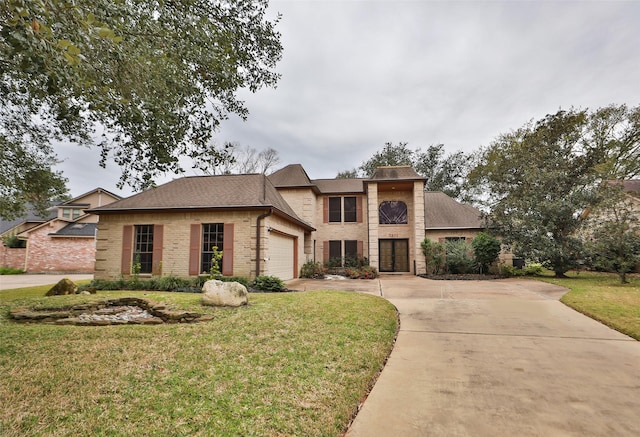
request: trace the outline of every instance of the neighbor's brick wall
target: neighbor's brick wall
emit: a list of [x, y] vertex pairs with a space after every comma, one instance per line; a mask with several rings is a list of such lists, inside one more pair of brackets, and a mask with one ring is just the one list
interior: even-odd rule
[[72, 238], [60, 237], [52, 238], [47, 234], [55, 232], [68, 223], [55, 221], [30, 233], [27, 246], [26, 265], [26, 271], [30, 273], [71, 272], [93, 273], [95, 265], [95, 238]]
[[10, 248], [0, 245], [0, 267], [6, 267], [16, 269], [25, 269], [26, 248]]
[[[125, 215], [101, 215], [98, 227], [95, 278], [99, 279], [116, 278], [121, 275], [122, 239], [123, 225], [142, 225], [147, 224], [164, 225], [163, 244], [162, 274], [184, 277], [189, 276], [189, 255], [190, 225], [198, 223], [234, 223], [234, 237], [233, 274], [237, 276], [253, 277], [255, 268], [256, 218], [264, 211], [233, 211], [229, 212], [142, 213]], [[266, 230], [262, 232], [263, 239]], [[263, 219], [261, 225], [265, 227]]]

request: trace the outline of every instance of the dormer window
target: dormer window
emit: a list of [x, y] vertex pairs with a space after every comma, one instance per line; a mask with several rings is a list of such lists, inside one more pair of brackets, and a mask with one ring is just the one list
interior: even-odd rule
[[79, 208], [62, 208], [62, 218], [70, 220], [74, 220], [78, 218], [82, 214], [82, 210]]

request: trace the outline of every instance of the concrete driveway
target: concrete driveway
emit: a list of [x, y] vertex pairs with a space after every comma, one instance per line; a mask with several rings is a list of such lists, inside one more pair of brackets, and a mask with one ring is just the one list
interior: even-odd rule
[[[348, 281], [369, 283], [365, 292], [382, 295], [399, 309], [401, 325], [396, 344], [383, 371], [348, 432], [347, 437], [376, 436], [640, 436], [640, 343], [574, 311], [558, 301], [566, 289], [531, 280], [468, 281], [433, 281], [411, 276], [382, 276], [379, 281]], [[340, 288], [340, 280], [322, 286], [316, 282], [298, 284], [307, 289]]]

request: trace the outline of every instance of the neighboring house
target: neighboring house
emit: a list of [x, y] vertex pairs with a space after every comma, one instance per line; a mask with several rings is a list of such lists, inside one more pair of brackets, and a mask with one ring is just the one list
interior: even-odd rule
[[[57, 213], [56, 206], [62, 202], [52, 202], [50, 208], [48, 208], [44, 217], [40, 217], [37, 211], [31, 205], [27, 205], [27, 214], [23, 217], [13, 220], [8, 220], [0, 219], [0, 237], [3, 243], [0, 247], [0, 266], [16, 269], [24, 269], [26, 256], [26, 241], [17, 239], [18, 234], [42, 224], [56, 217]], [[11, 245], [4, 245], [11, 240], [13, 240]]]
[[366, 257], [380, 272], [425, 273], [425, 267], [420, 245], [423, 238], [471, 237], [483, 228], [479, 210], [459, 203], [442, 193], [424, 193], [425, 179], [408, 166], [378, 168], [370, 179], [327, 179], [311, 180], [301, 165], [288, 165], [267, 177], [261, 174], [184, 177], [88, 212], [99, 215], [95, 278], [113, 278], [131, 274], [134, 267], [143, 275], [161, 275], [190, 276], [209, 273], [214, 245], [223, 253], [221, 270], [223, 274], [253, 278], [259, 275], [274, 275], [286, 280], [297, 277], [302, 264], [308, 261], [320, 262], [349, 257]]
[[[90, 273], [94, 271], [95, 265], [95, 244], [98, 216], [85, 212], [91, 208], [103, 206], [122, 198], [101, 188], [97, 188], [80, 196], [52, 207], [52, 214], [47, 220], [29, 221], [4, 233], [15, 235], [26, 244], [21, 255], [10, 255], [4, 258], [11, 258], [11, 263], [3, 261], [3, 266], [19, 268], [31, 273], [76, 272]], [[5, 256], [16, 250], [4, 247]]]

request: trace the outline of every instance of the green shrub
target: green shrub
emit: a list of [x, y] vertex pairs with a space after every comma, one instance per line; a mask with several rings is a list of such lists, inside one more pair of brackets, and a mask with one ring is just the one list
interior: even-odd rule
[[16, 269], [8, 267], [0, 267], [0, 275], [10, 275], [21, 274], [25, 273], [24, 270], [20, 269]]
[[261, 291], [272, 292], [282, 292], [287, 291], [284, 282], [280, 279], [274, 276], [261, 275], [261, 276], [256, 277], [251, 286], [256, 289]]
[[539, 263], [532, 263], [527, 265], [526, 265], [524, 269], [522, 271], [524, 275], [529, 276], [540, 276], [543, 274], [544, 270], [543, 266]]
[[325, 270], [322, 264], [318, 262], [308, 261], [302, 267], [300, 273], [300, 278], [319, 279], [323, 279], [325, 275]]
[[445, 244], [438, 242], [433, 242], [427, 237], [421, 242], [422, 252], [425, 258], [426, 274], [439, 274], [444, 265], [445, 255]]
[[477, 264], [473, 256], [470, 246], [463, 240], [458, 241], [447, 241], [446, 246], [446, 267], [448, 272], [452, 274], [462, 274], [475, 273], [478, 271]]
[[226, 276], [218, 275], [214, 277], [211, 279], [221, 280], [219, 281], [226, 282], [236, 282], [241, 284], [246, 287], [250, 287], [250, 283], [248, 279], [244, 277], [238, 276]]
[[501, 244], [499, 240], [492, 236], [484, 232], [481, 232], [476, 235], [471, 244], [475, 258], [476, 263], [480, 266], [480, 273], [487, 273], [489, 266], [497, 260], [499, 256], [501, 248]]

